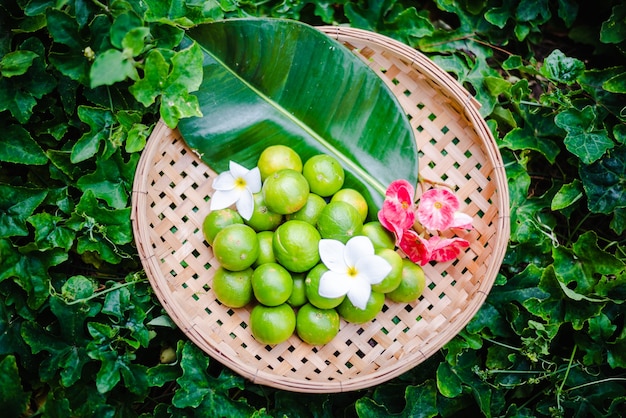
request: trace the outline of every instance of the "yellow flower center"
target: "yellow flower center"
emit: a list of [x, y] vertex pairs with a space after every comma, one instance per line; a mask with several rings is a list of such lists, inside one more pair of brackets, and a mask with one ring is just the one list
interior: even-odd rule
[[438, 210], [440, 210], [442, 208], [443, 204], [440, 202], [438, 201], [434, 203], [434, 208]]
[[245, 179], [240, 177], [235, 179], [235, 187], [238, 188], [244, 188], [248, 185], [247, 184], [245, 180]]
[[358, 272], [356, 268], [354, 267], [348, 267], [347, 275], [351, 278], [355, 278], [357, 276]]

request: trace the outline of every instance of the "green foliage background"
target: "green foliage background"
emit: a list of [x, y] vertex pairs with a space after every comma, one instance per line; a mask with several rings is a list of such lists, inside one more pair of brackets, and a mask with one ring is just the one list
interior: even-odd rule
[[[0, 300], [0, 405], [4, 416], [187, 417], [191, 416], [418, 417], [474, 415], [497, 416], [621, 416], [626, 408], [626, 237], [626, 6], [619, 0], [592, 2], [568, 0], [315, 0], [311, 1], [157, 0], [134, 1], [64, 0], [9, 0], [0, 4]], [[181, 119], [199, 114], [193, 96], [200, 62], [196, 49], [180, 47], [185, 30], [195, 24], [240, 16], [271, 16], [295, 19], [312, 24], [345, 24], [382, 33], [420, 49], [465, 85], [483, 105], [482, 111], [497, 139], [506, 164], [512, 204], [510, 245], [496, 284], [481, 310], [462, 332], [430, 360], [401, 376], [371, 389], [341, 394], [302, 395], [251, 384], [200, 352], [172, 324], [151, 291], [134, 247], [130, 221], [130, 196], [135, 168], [150, 131], [161, 116], [172, 127]]]

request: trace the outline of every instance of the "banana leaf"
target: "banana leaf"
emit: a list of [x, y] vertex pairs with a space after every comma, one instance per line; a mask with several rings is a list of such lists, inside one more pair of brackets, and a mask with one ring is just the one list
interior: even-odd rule
[[302, 23], [281, 19], [248, 18], [222, 21], [197, 26], [187, 33], [187, 42], [197, 41], [204, 53], [203, 82], [196, 94], [203, 116], [180, 120], [178, 127], [184, 140], [217, 173], [227, 170], [230, 159], [248, 168], [256, 166], [260, 152], [269, 145], [282, 144], [290, 146], [298, 152], [304, 162], [314, 154], [325, 153], [338, 158], [347, 173], [344, 187], [356, 188], [365, 196], [370, 206], [370, 219], [377, 217], [373, 209], [381, 206], [387, 186], [394, 180], [403, 178], [416, 185], [418, 173], [418, 152], [413, 132], [406, 115], [393, 93], [369, 67], [343, 45], [312, 27]]

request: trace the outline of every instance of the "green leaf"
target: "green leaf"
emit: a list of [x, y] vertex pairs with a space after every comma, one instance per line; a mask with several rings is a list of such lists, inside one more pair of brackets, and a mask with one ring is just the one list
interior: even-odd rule
[[137, 70], [135, 66], [135, 61], [129, 56], [123, 52], [115, 49], [109, 49], [97, 55], [91, 67], [89, 75], [90, 81], [90, 87], [93, 88], [104, 85], [112, 85], [128, 78], [135, 80], [139, 78]]
[[453, 398], [459, 396], [463, 391], [460, 379], [454, 373], [452, 369], [448, 363], [442, 362], [437, 369], [437, 386], [439, 393], [449, 398]]
[[24, 74], [29, 69], [32, 64], [34, 59], [38, 57], [38, 55], [31, 51], [15, 51], [5, 54], [0, 61], [0, 76], [8, 78], [11, 77]]
[[583, 189], [581, 181], [578, 179], [574, 179], [571, 183], [563, 185], [555, 195], [552, 200], [551, 206], [551, 210], [556, 211], [561, 210], [565, 208], [570, 206], [583, 197]]
[[389, 182], [401, 178], [415, 184], [417, 177], [417, 151], [414, 137], [406, 116], [395, 98], [378, 77], [345, 47], [309, 26], [294, 22], [266, 19], [243, 19], [215, 23], [192, 29], [188, 35], [201, 45], [205, 53], [204, 78], [198, 96], [203, 117], [182, 120], [178, 128], [189, 145], [198, 151], [206, 163], [218, 172], [227, 170], [230, 159], [250, 168], [255, 166], [259, 154], [267, 146], [279, 143], [290, 145], [306, 160], [316, 153], [332, 154], [340, 161], [347, 173], [346, 187], [356, 188], [364, 194], [372, 207], [379, 207]]
[[600, 38], [601, 42], [618, 44], [626, 40], [626, 28], [624, 24], [626, 20], [626, 5], [622, 4], [613, 7], [611, 16], [601, 25]]
[[46, 155], [39, 145], [34, 141], [28, 131], [18, 125], [10, 125], [8, 126], [3, 126], [3, 146], [0, 150], [0, 161], [16, 163], [28, 165], [42, 165], [47, 163], [48, 159]]
[[92, 191], [96, 198], [105, 200], [112, 208], [121, 209], [127, 207], [133, 179], [139, 155], [135, 154], [130, 157], [128, 163], [123, 160], [120, 152], [116, 152], [111, 158], [106, 159], [98, 158], [95, 172], [83, 176], [78, 180], [77, 185], [83, 192]]
[[19, 371], [17, 365], [15, 356], [10, 355], [3, 358], [0, 362], [0, 376], [2, 376], [0, 384], [0, 404], [2, 407], [3, 415], [15, 417], [25, 415], [30, 398], [30, 394], [24, 391]]
[[[397, 416], [403, 417], [420, 418], [430, 418], [438, 416], [437, 401], [437, 389], [433, 380], [429, 380], [417, 386], [410, 385], [406, 386], [405, 393], [406, 405], [402, 413]], [[391, 415], [385, 405], [380, 405], [370, 398], [364, 397], [356, 400], [356, 410], [359, 417], [364, 418], [371, 418]]]
[[598, 117], [593, 107], [587, 105], [582, 111], [572, 108], [566, 110], [558, 114], [554, 120], [556, 125], [566, 130], [567, 132], [564, 142], [568, 150], [578, 157], [584, 164], [590, 164], [602, 157], [606, 151], [615, 146], [614, 142], [610, 139], [606, 130], [597, 127], [598, 121]]
[[512, 150], [523, 150], [528, 149], [536, 151], [540, 153], [553, 165], [560, 151], [558, 145], [551, 139], [538, 135], [537, 126], [532, 126], [527, 123], [524, 128], [515, 128], [509, 131], [501, 141], [501, 146], [506, 147]]
[[91, 190], [87, 190], [82, 196], [71, 217], [67, 222], [67, 226], [78, 232], [82, 232], [77, 241], [77, 252], [86, 256], [92, 254], [95, 258], [88, 261], [98, 264], [101, 260], [117, 265], [124, 258], [131, 258], [120, 246], [132, 242], [132, 229], [130, 219], [131, 208], [115, 209], [107, 209], [99, 202]]
[[613, 212], [616, 208], [620, 208], [626, 207], [626, 162], [626, 146], [623, 145], [614, 149], [607, 155], [598, 161], [590, 165], [582, 165], [579, 170], [584, 189], [587, 196], [587, 204], [590, 211], [597, 213], [603, 213], [607, 214]]
[[76, 163], [81, 162], [95, 155], [98, 151], [101, 142], [109, 137], [112, 127], [115, 122], [112, 112], [108, 109], [85, 106], [78, 106], [78, 117], [89, 126], [90, 130], [82, 135], [72, 148], [71, 159], [71, 163]]
[[613, 93], [622, 93], [620, 94], [626, 93], [626, 72], [623, 72], [609, 79], [602, 84], [602, 87], [606, 90]]
[[48, 271], [51, 267], [56, 266], [67, 260], [68, 256], [67, 252], [59, 249], [55, 249], [42, 252], [30, 252], [26, 254], [21, 254], [8, 240], [0, 240], [0, 282], [7, 279], [13, 279], [26, 293], [28, 306], [32, 309], [38, 309], [48, 299], [50, 288], [50, 276]]
[[41, 251], [56, 248], [60, 248], [69, 251], [75, 239], [75, 232], [64, 225], [64, 218], [43, 212], [36, 214], [26, 220], [33, 226], [35, 233], [35, 239], [34, 243], [37, 249]]
[[47, 194], [45, 190], [20, 187], [0, 184], [0, 238], [4, 238], [14, 236], [27, 236], [29, 232], [25, 221], [32, 215], [37, 208], [44, 200]]
[[578, 77], [582, 74], [585, 69], [585, 66], [583, 62], [577, 59], [565, 56], [563, 52], [557, 49], [556, 49], [545, 59], [543, 64], [540, 69], [540, 73], [551, 80], [567, 84], [571, 84], [577, 81]]
[[181, 388], [173, 395], [172, 404], [178, 408], [193, 407], [203, 416], [247, 417], [250, 413], [250, 409], [244, 401], [231, 400], [228, 394], [229, 389], [242, 388], [242, 378], [223, 371], [216, 379], [207, 373], [209, 358], [191, 343], [187, 342], [182, 349], [181, 366], [184, 374], [176, 380]]

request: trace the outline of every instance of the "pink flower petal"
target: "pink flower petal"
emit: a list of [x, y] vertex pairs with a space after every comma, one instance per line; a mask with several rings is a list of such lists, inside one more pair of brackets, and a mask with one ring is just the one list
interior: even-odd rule
[[454, 214], [457, 210], [459, 206], [459, 202], [457, 198], [453, 193], [446, 189], [430, 189], [422, 194], [417, 212], [417, 218], [424, 227], [430, 230], [444, 230], [450, 227], [454, 219]]
[[472, 230], [473, 229], [472, 222], [472, 217], [464, 213], [458, 211], [454, 213], [453, 221], [449, 228]]
[[416, 232], [413, 230], [406, 230], [398, 245], [400, 248], [412, 262], [417, 263], [423, 266], [429, 262], [431, 258], [431, 252], [429, 242], [423, 238]]
[[457, 258], [461, 251], [461, 249], [469, 246], [469, 242], [466, 240], [458, 237], [449, 239], [450, 238], [442, 238], [438, 236], [434, 236], [429, 239], [428, 242], [431, 249], [431, 260], [439, 262], [445, 262]]

